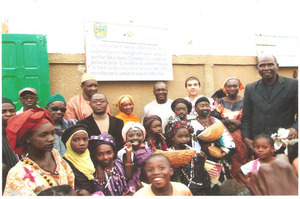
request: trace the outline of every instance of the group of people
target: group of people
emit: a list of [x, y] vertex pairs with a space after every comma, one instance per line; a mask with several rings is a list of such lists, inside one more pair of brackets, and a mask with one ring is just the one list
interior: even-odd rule
[[[134, 101], [131, 95], [122, 95], [116, 104], [120, 112], [113, 116], [106, 96], [97, 92], [97, 82], [93, 75], [87, 73], [83, 74], [81, 82], [82, 93], [73, 97], [67, 103], [63, 95], [57, 94], [50, 97], [45, 108], [37, 106], [38, 94], [33, 88], [24, 88], [19, 93], [19, 99], [23, 106], [19, 112], [10, 99], [2, 98], [2, 153], [3, 195], [86, 195], [109, 196], [166, 196], [170, 195], [179, 196], [206, 195], [297, 194], [298, 174], [298, 154], [293, 150], [284, 150], [289, 147], [284, 143], [279, 150], [275, 150], [273, 134], [283, 127], [287, 131], [286, 139], [298, 144], [298, 80], [277, 75], [278, 64], [275, 56], [265, 55], [258, 59], [257, 69], [262, 79], [245, 86], [244, 98], [238, 94], [244, 87], [238, 78], [230, 77], [224, 83], [223, 87], [209, 98], [200, 94], [201, 83], [197, 77], [188, 77], [184, 83], [189, 96], [172, 100], [167, 98], [168, 92], [167, 85], [163, 82], [157, 82], [153, 88], [155, 99], [144, 107], [144, 112], [141, 118], [134, 114]], [[287, 153], [288, 158], [275, 159], [275, 154]], [[184, 165], [178, 166], [179, 156], [183, 152]], [[290, 182], [274, 186], [274, 180]], [[273, 177], [267, 176], [272, 180], [265, 180], [266, 172]], [[193, 155], [189, 160], [187, 154], [193, 151]], [[279, 165], [284, 165], [285, 172], [278, 171], [284, 167]], [[178, 157], [173, 160], [170, 156]], [[286, 187], [290, 183], [294, 185]]]

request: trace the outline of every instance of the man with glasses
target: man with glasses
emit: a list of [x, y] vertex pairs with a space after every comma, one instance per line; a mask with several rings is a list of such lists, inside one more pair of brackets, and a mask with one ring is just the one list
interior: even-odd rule
[[16, 113], [17, 115], [24, 112], [25, 111], [33, 108], [38, 105], [37, 104], [38, 99], [36, 90], [32, 88], [25, 88], [19, 91], [19, 101], [22, 103], [23, 107]]
[[87, 132], [89, 137], [94, 135], [98, 136], [102, 133], [106, 132], [112, 135], [116, 141], [116, 145], [117, 151], [121, 149], [123, 147], [124, 143], [122, 136], [122, 129], [124, 124], [122, 120], [108, 114], [107, 111], [108, 103], [107, 99], [105, 95], [98, 93], [96, 93], [91, 96], [90, 106], [93, 112], [91, 115], [82, 120], [77, 123], [80, 124], [84, 124], [88, 126]]
[[143, 121], [145, 117], [153, 115], [157, 115], [161, 118], [162, 122], [163, 133], [164, 133], [165, 127], [170, 117], [174, 118], [174, 113], [171, 108], [171, 103], [172, 105], [173, 100], [167, 98], [168, 92], [167, 85], [163, 82], [158, 82], [154, 85], [153, 90], [153, 95], [154, 93], [156, 99], [151, 102], [144, 107], [144, 111], [143, 116], [141, 121]]
[[55, 128], [54, 132], [55, 140], [54, 147], [60, 154], [63, 157], [66, 151], [66, 148], [62, 141], [61, 142], [61, 137], [65, 129], [76, 124], [78, 120], [74, 119], [63, 119], [64, 116], [66, 111], [66, 102], [63, 96], [57, 93], [56, 95], [50, 96], [50, 97], [47, 102], [47, 106], [45, 108], [49, 113], [53, 119]]

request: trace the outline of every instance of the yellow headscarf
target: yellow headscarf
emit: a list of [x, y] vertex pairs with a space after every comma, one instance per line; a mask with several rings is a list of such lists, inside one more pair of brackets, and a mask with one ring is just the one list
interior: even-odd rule
[[244, 87], [239, 79], [235, 77], [229, 77], [231, 78], [227, 78], [224, 83], [223, 88], [221, 88], [225, 94], [227, 94], [226, 87], [227, 80], [228, 81], [232, 79], [234, 79], [238, 81], [239, 85], [239, 89], [240, 91], [244, 89]]
[[73, 150], [70, 143], [74, 135], [79, 132], [85, 132], [88, 136], [88, 133], [84, 130], [78, 130], [72, 134], [66, 143], [66, 146], [67, 150], [64, 156], [67, 159], [80, 171], [90, 180], [94, 179], [93, 173], [95, 172], [95, 169], [92, 161], [90, 157], [90, 153], [88, 149], [87, 148], [83, 154], [79, 154], [73, 151]]
[[122, 95], [118, 100], [116, 105], [119, 109], [120, 111], [121, 106], [125, 101], [130, 100], [132, 103], [133, 105], [134, 103], [132, 96], [128, 95]]

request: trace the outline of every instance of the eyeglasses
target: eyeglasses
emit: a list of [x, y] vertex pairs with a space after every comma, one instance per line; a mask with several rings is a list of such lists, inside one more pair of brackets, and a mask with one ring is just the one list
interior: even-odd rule
[[66, 112], [67, 109], [65, 108], [52, 107], [48, 107], [53, 111], [56, 111], [60, 110], [62, 112]]
[[23, 97], [20, 97], [24, 100], [29, 100], [27, 99], [36, 100], [37, 98], [37, 96], [27, 96]]
[[107, 102], [106, 100], [92, 100], [91, 103], [102, 103], [100, 104]]

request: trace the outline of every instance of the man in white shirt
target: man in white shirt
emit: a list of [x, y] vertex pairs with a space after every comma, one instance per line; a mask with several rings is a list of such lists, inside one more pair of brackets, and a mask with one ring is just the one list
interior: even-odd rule
[[[200, 95], [201, 86], [200, 81], [197, 77], [192, 76], [188, 78], [187, 78], [185, 82], [185, 87], [188, 93], [188, 97], [184, 98], [185, 99], [192, 103], [192, 111], [187, 115], [187, 119], [189, 120], [196, 119], [196, 118], [198, 115], [195, 109], [195, 102], [201, 97], [205, 97], [202, 95]], [[209, 99], [211, 107], [212, 110], [214, 106], [214, 101], [212, 98], [206, 97]]]
[[171, 108], [171, 105], [173, 101], [167, 98], [168, 90], [166, 84], [163, 82], [158, 82], [154, 85], [153, 90], [153, 92], [155, 96], [156, 100], [154, 100], [148, 104], [144, 107], [144, 111], [142, 119], [142, 122], [146, 116], [155, 115], [159, 116], [162, 120], [162, 124], [163, 132], [164, 134], [164, 130], [169, 118], [172, 117], [174, 118], [174, 114]]

